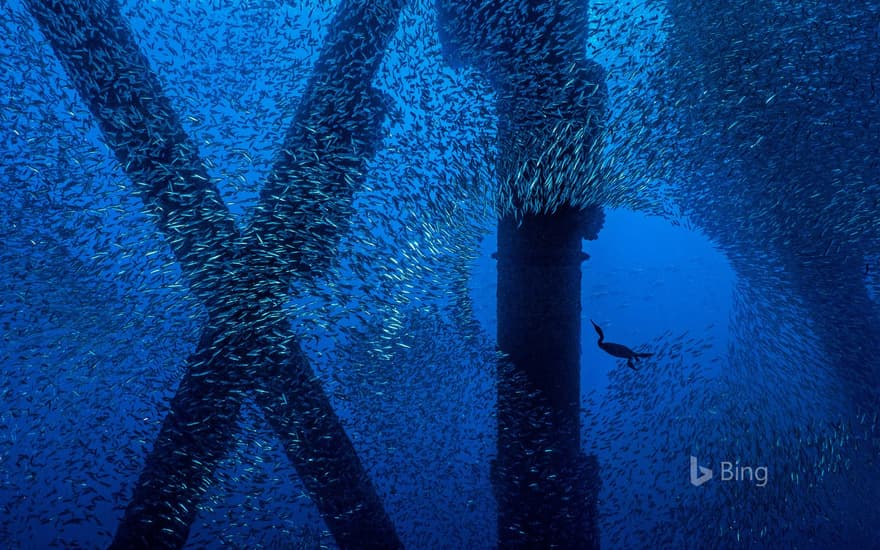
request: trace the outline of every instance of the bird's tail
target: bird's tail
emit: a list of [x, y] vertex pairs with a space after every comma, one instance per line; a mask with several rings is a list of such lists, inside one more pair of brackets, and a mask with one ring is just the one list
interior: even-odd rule
[[638, 358], [646, 358], [650, 357], [654, 355], [653, 353], [635, 353], [635, 356]]

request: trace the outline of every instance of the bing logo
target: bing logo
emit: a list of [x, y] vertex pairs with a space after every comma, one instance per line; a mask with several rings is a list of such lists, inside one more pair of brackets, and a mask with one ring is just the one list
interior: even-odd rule
[[[754, 482], [757, 487], [765, 487], [768, 480], [768, 468], [765, 466], [756, 467], [748, 466], [740, 466], [738, 462], [722, 461], [720, 464], [720, 474], [718, 478], [722, 481], [749, 481]], [[713, 479], [714, 475], [713, 470], [706, 467], [700, 466], [697, 457], [690, 455], [690, 482], [693, 486], [698, 487]]]

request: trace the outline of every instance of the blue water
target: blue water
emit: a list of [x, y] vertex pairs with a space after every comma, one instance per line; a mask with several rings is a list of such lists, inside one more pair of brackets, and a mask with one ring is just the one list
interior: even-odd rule
[[[582, 241], [580, 304], [580, 449], [599, 463], [598, 531], [604, 548], [880, 548], [878, 390], [877, 244], [878, 156], [878, 7], [871, 2], [762, 5], [650, 0], [590, 5], [588, 55], [606, 70], [609, 98], [601, 180], [594, 196], [606, 215], [597, 239]], [[402, 543], [407, 548], [496, 548], [498, 508], [491, 468], [497, 450], [497, 247], [498, 131], [497, 92], [478, 66], [450, 67], [442, 55], [434, 0], [418, 0], [405, 6], [372, 84], [385, 102], [379, 149], [367, 157], [329, 269], [312, 278], [295, 274], [278, 305], [363, 465]], [[0, 548], [92, 548], [110, 546], [210, 315], [195, 292], [185, 267], [77, 89], [24, 1], [11, 0], [0, 5], [0, 521]], [[247, 230], [338, 7], [361, 2], [215, 0], [204, 2], [121, 0], [123, 17], [238, 230]], [[245, 399], [232, 441], [199, 501], [186, 541], [186, 548], [334, 548], [334, 536], [252, 394]], [[653, 355], [634, 369], [600, 349], [591, 319], [603, 328], [607, 339]], [[767, 480], [724, 479], [725, 463], [767, 469]], [[699, 487], [690, 478], [692, 455], [716, 477]], [[700, 28], [731, 33], [707, 38]]]
[[[596, 337], [589, 319], [594, 320], [614, 335], [614, 340], [636, 344], [649, 342], [671, 329], [678, 333], [700, 334], [712, 343], [713, 354], [726, 354], [735, 280], [734, 272], [723, 255], [704, 235], [672, 224], [666, 220], [625, 210], [610, 210], [599, 240], [584, 242], [584, 250], [591, 256], [582, 267], [582, 391], [602, 391], [607, 386], [608, 372], [619, 367], [618, 362], [593, 345]], [[495, 264], [490, 255], [495, 251], [496, 234], [490, 233], [482, 242], [479, 259], [473, 268], [471, 282], [475, 315], [486, 334], [494, 334], [497, 328]]]

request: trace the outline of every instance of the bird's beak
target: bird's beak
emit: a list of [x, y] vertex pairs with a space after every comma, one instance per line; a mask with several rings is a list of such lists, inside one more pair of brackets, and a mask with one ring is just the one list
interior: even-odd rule
[[591, 319], [590, 321], [592, 324], [595, 330], [598, 332], [602, 329]]

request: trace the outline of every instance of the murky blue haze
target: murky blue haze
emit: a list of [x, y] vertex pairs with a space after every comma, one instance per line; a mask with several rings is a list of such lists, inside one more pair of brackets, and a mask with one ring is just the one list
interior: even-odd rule
[[[222, 0], [7, 0], [0, 9], [0, 548], [87, 548], [119, 546], [131, 519], [154, 503], [176, 531], [161, 544], [191, 548], [335, 548], [344, 532], [350, 547], [382, 547], [325, 512], [362, 490], [379, 498], [368, 502], [406, 548], [493, 548], [499, 545], [498, 402], [506, 381], [499, 373], [499, 219], [600, 207], [602, 213], [581, 242], [580, 316], [579, 456], [598, 460], [598, 497], [589, 503], [573, 478], [567, 486], [591, 509], [601, 548], [880, 548], [878, 289], [880, 266], [880, 9], [876, 2], [631, 0], [626, 2]], [[532, 120], [519, 102], [554, 95], [525, 56], [557, 47], [499, 24], [506, 9], [530, 14], [588, 10], [578, 60], [598, 80], [571, 93], [591, 106], [589, 117], [568, 117], [558, 105]], [[181, 446], [167, 445], [166, 459], [214, 444], [219, 454], [160, 470], [157, 445], [174, 421]], [[521, 64], [480, 65], [481, 60], [511, 36], [523, 40]], [[489, 43], [456, 60], [448, 44], [456, 23]], [[633, 366], [599, 347], [593, 320], [608, 339], [650, 355]], [[548, 137], [511, 138], [509, 119], [553, 128]], [[378, 27], [333, 19], [348, 9], [385, 22], [387, 45]], [[446, 13], [481, 6], [465, 24]], [[321, 47], [335, 39], [339, 55], [324, 61]], [[115, 72], [116, 62], [138, 58], [147, 64]], [[150, 472], [158, 472], [149, 491], [136, 489]], [[108, 35], [134, 48], [104, 47]], [[513, 71], [516, 93], [499, 83]], [[713, 470], [713, 478], [701, 483], [699, 466]]]

